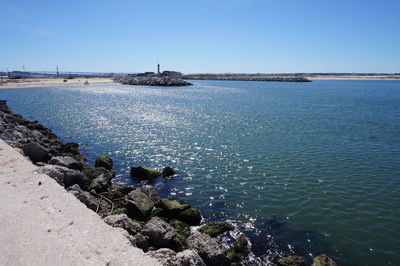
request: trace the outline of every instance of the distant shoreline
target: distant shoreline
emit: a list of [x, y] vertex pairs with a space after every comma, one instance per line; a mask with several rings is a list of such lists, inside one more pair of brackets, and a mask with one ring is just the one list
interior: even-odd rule
[[334, 75], [304, 75], [304, 77], [305, 77], [312, 80], [400, 80], [400, 75], [336, 75], [332, 74]]
[[0, 90], [3, 89], [21, 88], [40, 87], [62, 86], [75, 85], [80, 85], [84, 86], [86, 81], [90, 84], [87, 85], [98, 85], [111, 84], [115, 82], [111, 78], [101, 77], [92, 77], [88, 78], [82, 77], [77, 77], [75, 78], [34, 78], [12, 79], [0, 79]]
[[[112, 84], [117, 83], [110, 77], [92, 77], [88, 78], [80, 77], [70, 79], [60, 78], [34, 78], [12, 79], [0, 79], [0, 89], [30, 88], [37, 87], [65, 86], [78, 85], [84, 86], [86, 81], [91, 85], [101, 85]], [[302, 77], [311, 80], [400, 80], [400, 75], [331, 75], [302, 75]], [[205, 77], [201, 79], [194, 78], [193, 80], [239, 80], [234, 78], [230, 79], [229, 78], [221, 79], [214, 79], [212, 78], [208, 79]], [[278, 75], [276, 75], [285, 78], [290, 76]], [[258, 77], [255, 75], [247, 75], [253, 77]], [[184, 79], [192, 79], [186, 76]], [[270, 77], [275, 77], [275, 75], [271, 75]], [[64, 80], [68, 80], [65, 83]], [[250, 81], [248, 80], [242, 80], [245, 81]], [[257, 81], [255, 78], [254, 81]], [[262, 81], [264, 80], [257, 80]]]

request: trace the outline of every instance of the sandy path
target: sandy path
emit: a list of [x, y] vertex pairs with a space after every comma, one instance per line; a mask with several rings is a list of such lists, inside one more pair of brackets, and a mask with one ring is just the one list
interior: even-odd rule
[[30, 79], [26, 79], [4, 80], [0, 80], [0, 89], [18, 88], [33, 87], [42, 87], [59, 86], [76, 85], [80, 85], [84, 86], [84, 82], [88, 81], [90, 85], [111, 84], [115, 82], [110, 78], [82, 78], [68, 79], [65, 83], [63, 78], [38, 78]]
[[142, 250], [132, 247], [120, 232], [104, 223], [99, 216], [90, 210], [47, 175], [37, 173], [37, 167], [3, 141], [0, 138], [0, 265], [159, 265], [154, 260], [144, 255]]

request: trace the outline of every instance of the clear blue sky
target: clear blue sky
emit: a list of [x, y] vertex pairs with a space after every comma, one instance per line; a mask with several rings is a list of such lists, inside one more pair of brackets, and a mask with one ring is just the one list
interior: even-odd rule
[[162, 69], [177, 70], [187, 73], [204, 72], [224, 73], [229, 72], [400, 72], [400, 0], [253, 0], [151, 1], [71, 0], [65, 1], [43, 0], [0, 0], [0, 70], [21, 70], [23, 64], [27, 70], [54, 70], [57, 64], [62, 71], [132, 72], [155, 71], [159, 59]]

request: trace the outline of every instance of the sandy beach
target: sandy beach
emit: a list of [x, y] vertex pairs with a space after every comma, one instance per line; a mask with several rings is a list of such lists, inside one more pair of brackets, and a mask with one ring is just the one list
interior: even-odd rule
[[[91, 85], [95, 84], [97, 85], [114, 83], [112, 79], [107, 77], [97, 77], [89, 78], [79, 77], [74, 79], [54, 78], [35, 78], [13, 79], [0, 79], [0, 89], [18, 88], [41, 87], [59, 86], [76, 85], [83, 85], [87, 81]], [[66, 80], [66, 82], [63, 81]]]

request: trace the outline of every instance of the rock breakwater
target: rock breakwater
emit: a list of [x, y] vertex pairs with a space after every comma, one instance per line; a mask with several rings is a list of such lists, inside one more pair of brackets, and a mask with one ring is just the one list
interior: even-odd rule
[[[34, 163], [40, 167], [40, 171], [50, 176], [77, 198], [90, 209], [103, 218], [106, 223], [123, 231], [126, 237], [132, 245], [141, 249], [165, 265], [264, 265], [252, 252], [250, 240], [242, 233], [230, 235], [235, 226], [227, 221], [205, 223], [200, 210], [194, 208], [184, 201], [178, 198], [161, 198], [155, 190], [149, 186], [135, 188], [112, 182], [115, 176], [112, 159], [106, 156], [98, 157], [93, 167], [88, 165], [86, 159], [79, 151], [79, 145], [75, 143], [64, 143], [49, 129], [35, 121], [30, 121], [17, 114], [13, 113], [8, 107], [6, 101], [0, 101], [0, 138], [29, 158]], [[161, 171], [145, 167], [132, 167], [132, 177], [141, 180], [160, 178], [171, 178], [176, 172], [170, 167], [166, 167]], [[304, 259], [299, 258], [289, 259], [274, 262], [279, 265], [302, 265]], [[334, 265], [330, 259], [319, 257], [318, 262], [327, 262], [331, 263], [317, 265]], [[222, 237], [230, 237], [231, 241], [222, 243]]]
[[313, 82], [305, 77], [300, 75], [255, 75], [229, 74], [225, 75], [207, 74], [200, 74], [198, 75], [186, 75], [182, 76], [183, 79], [202, 80], [222, 80], [245, 81], [260, 81], [281, 82]]
[[114, 81], [117, 82], [124, 84], [131, 85], [155, 86], [189, 86], [194, 84], [179, 78], [163, 77], [160, 76], [148, 77], [124, 76], [122, 77], [118, 77], [114, 78]]

